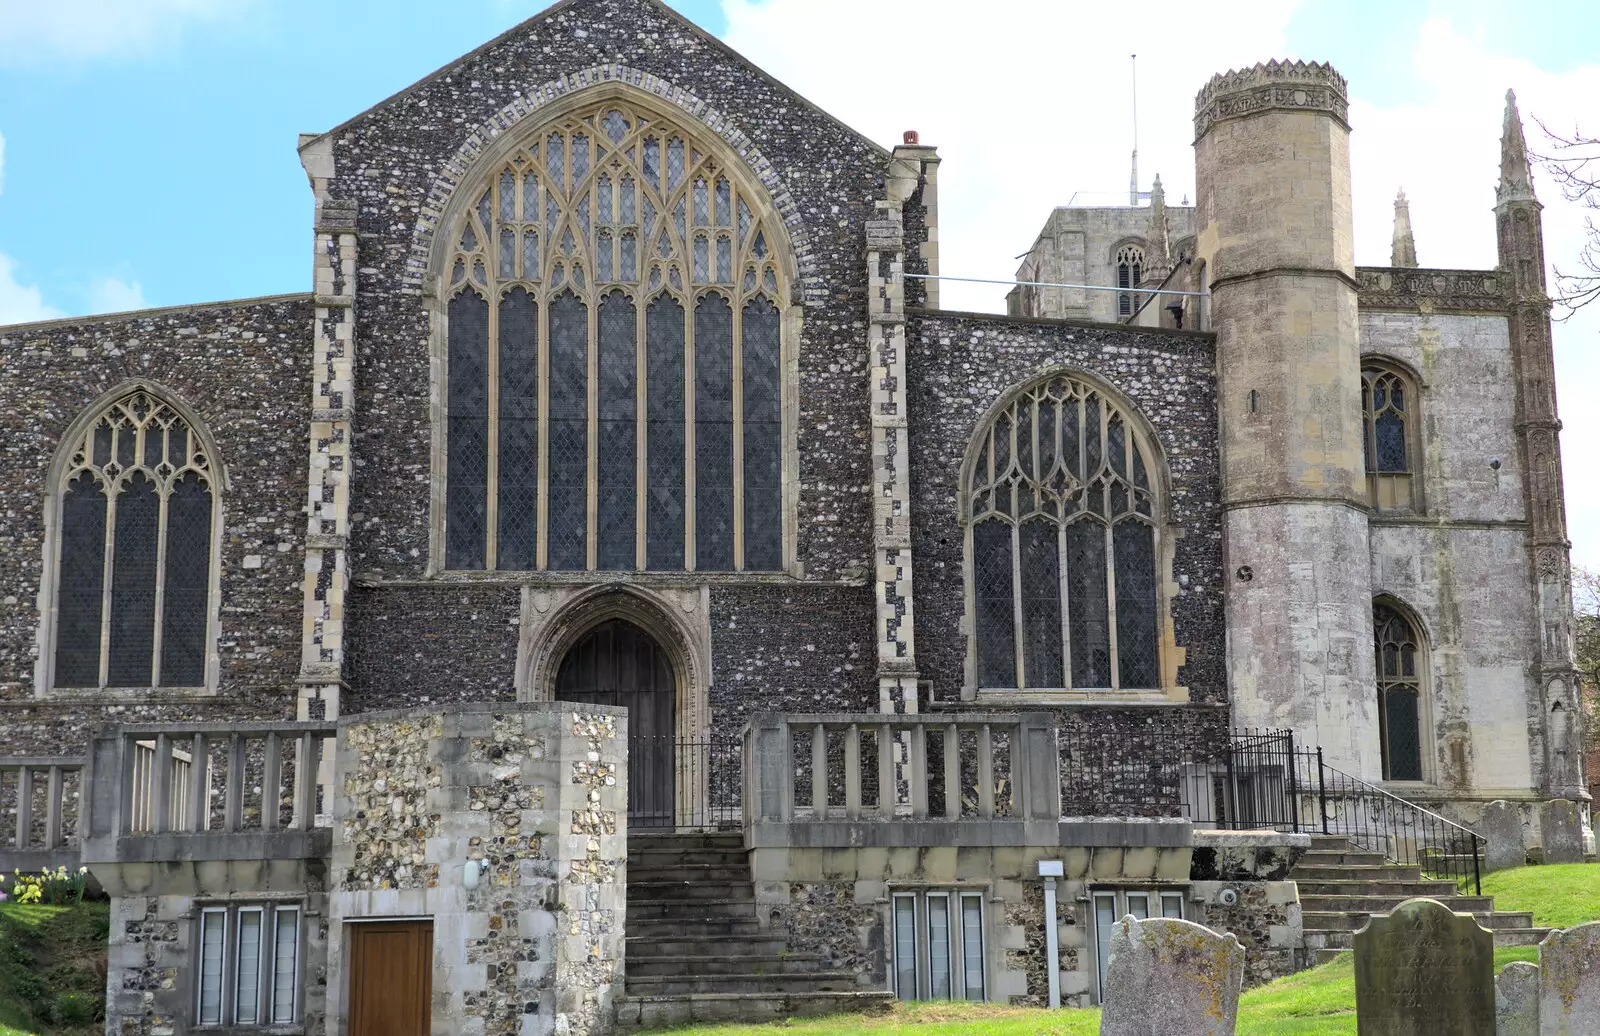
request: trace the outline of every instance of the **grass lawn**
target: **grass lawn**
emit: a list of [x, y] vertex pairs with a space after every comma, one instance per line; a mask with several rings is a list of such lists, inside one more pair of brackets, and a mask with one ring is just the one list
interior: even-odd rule
[[0, 1036], [87, 1036], [103, 1027], [95, 1023], [105, 986], [104, 968], [109, 910], [105, 902], [88, 902], [75, 906], [22, 905], [8, 902], [0, 903]]
[[[991, 1004], [934, 1003], [930, 1004], [897, 1004], [890, 1014], [879, 1017], [838, 1016], [757, 1026], [723, 1025], [674, 1030], [674, 1036], [776, 1036], [778, 1032], [823, 1036], [847, 1036], [857, 1032], [888, 1036], [1095, 1036], [1099, 1030], [1099, 1010], [1048, 1011]], [[1346, 952], [1328, 963], [1245, 992], [1240, 1000], [1238, 1036], [1356, 1036], [1354, 957]], [[1483, 879], [1483, 894], [1496, 896], [1496, 909], [1533, 912], [1535, 927], [1567, 927], [1600, 918], [1600, 863], [1516, 868], [1491, 875]], [[1514, 960], [1538, 961], [1537, 946], [1496, 948], [1495, 972]]]

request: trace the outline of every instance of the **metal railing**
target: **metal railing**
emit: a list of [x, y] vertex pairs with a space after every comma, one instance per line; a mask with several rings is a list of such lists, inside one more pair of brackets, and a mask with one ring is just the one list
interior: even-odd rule
[[1299, 787], [1293, 734], [1289, 731], [1247, 729], [1229, 732], [1225, 743], [1214, 752], [1189, 757], [1182, 765], [1184, 816], [1196, 824], [1216, 829], [1301, 832], [1302, 820], [1297, 802]]
[[629, 825], [631, 829], [738, 829], [742, 819], [742, 741], [732, 738], [710, 738], [702, 740], [683, 740], [669, 735], [629, 737]]
[[1481, 895], [1482, 852], [1485, 840], [1467, 828], [1327, 764], [1320, 748], [1296, 750], [1300, 808], [1308, 829], [1331, 835], [1342, 835], [1359, 851], [1382, 853], [1390, 863], [1419, 867], [1425, 879], [1454, 881], [1459, 885], [1470, 885], [1474, 895]]

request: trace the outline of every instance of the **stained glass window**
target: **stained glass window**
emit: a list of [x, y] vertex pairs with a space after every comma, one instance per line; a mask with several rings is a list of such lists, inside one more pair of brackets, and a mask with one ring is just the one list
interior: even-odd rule
[[774, 571], [783, 567], [782, 273], [773, 246], [780, 234], [766, 206], [684, 128], [628, 105], [610, 102], [546, 125], [473, 190], [476, 201], [451, 231], [445, 341], [446, 380], [444, 550], [447, 569], [496, 569]]
[[968, 489], [971, 529], [972, 612], [979, 687], [994, 689], [1047, 689], [1152, 690], [1161, 687], [1158, 505], [1151, 476], [1154, 455], [1144, 443], [1128, 413], [1093, 385], [1058, 374], [1022, 390], [978, 436]]
[[1385, 780], [1422, 780], [1421, 716], [1422, 668], [1427, 663], [1422, 638], [1414, 625], [1399, 609], [1381, 601], [1374, 604], [1375, 648], [1383, 774]]
[[1362, 371], [1364, 458], [1368, 475], [1370, 502], [1379, 509], [1415, 507], [1412, 437], [1415, 429], [1415, 392], [1410, 378], [1398, 369], [1369, 360]]
[[61, 688], [101, 688], [200, 687], [205, 685], [215, 511], [210, 459], [195, 432], [173, 409], [144, 390], [136, 390], [108, 405], [80, 438], [66, 445], [71, 452], [59, 495], [53, 686]]

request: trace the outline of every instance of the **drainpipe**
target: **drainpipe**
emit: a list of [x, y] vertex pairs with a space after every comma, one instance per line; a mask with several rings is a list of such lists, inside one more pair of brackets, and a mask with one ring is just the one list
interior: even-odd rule
[[1061, 860], [1041, 860], [1038, 864], [1039, 875], [1043, 880], [1046, 929], [1048, 998], [1050, 1008], [1061, 1007], [1056, 892], [1056, 878], [1064, 876], [1064, 868]]

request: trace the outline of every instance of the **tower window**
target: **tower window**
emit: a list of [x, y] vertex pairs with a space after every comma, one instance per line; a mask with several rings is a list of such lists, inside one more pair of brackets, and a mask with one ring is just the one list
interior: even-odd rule
[[1368, 478], [1369, 502], [1377, 510], [1410, 510], [1416, 508], [1415, 438], [1418, 426], [1415, 417], [1417, 399], [1413, 381], [1398, 368], [1370, 361], [1362, 369], [1364, 456]]
[[[1117, 279], [1117, 287], [1122, 289], [1135, 288], [1140, 284], [1145, 266], [1145, 256], [1142, 248], [1134, 245], [1127, 245], [1118, 250], [1115, 260]], [[1118, 314], [1122, 316], [1131, 315], [1137, 307], [1135, 293], [1127, 292], [1118, 294]]]

